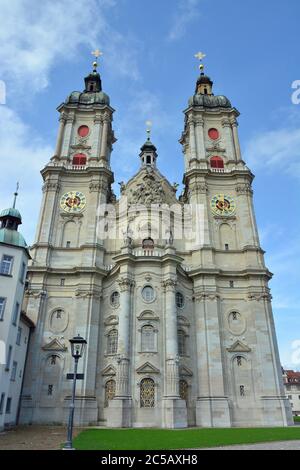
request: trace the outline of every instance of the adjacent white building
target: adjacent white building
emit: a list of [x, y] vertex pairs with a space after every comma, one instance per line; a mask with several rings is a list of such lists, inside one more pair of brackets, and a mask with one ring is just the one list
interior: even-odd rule
[[[23, 392], [21, 419], [23, 423], [62, 423], [67, 421], [72, 386], [66, 375], [74, 369], [68, 339], [79, 333], [87, 340], [86, 353], [79, 363], [79, 371], [85, 378], [77, 383], [75, 420], [82, 425], [99, 423], [111, 427], [177, 427], [284, 426], [292, 424], [291, 409], [283, 387], [268, 281], [272, 277], [264, 262], [264, 253], [260, 245], [253, 206], [252, 174], [242, 158], [237, 130], [239, 113], [225, 96], [213, 95], [211, 79], [203, 73], [198, 78], [194, 95], [188, 101], [181, 140], [184, 159], [183, 193], [177, 198], [177, 185], [171, 182], [158, 170], [158, 153], [149, 136], [140, 151], [140, 169], [126, 182], [120, 182], [121, 194], [119, 199], [113, 193], [112, 148], [116, 140], [112, 129], [113, 113], [109, 97], [103, 92], [99, 73], [95, 70], [85, 78], [84, 92], [74, 92], [58, 107], [60, 122], [55, 154], [41, 172], [44, 182], [41, 210], [30, 264], [25, 306], [27, 314], [37, 326], [31, 344]], [[188, 213], [183, 227], [190, 232], [180, 233], [185, 209]]]
[[15, 207], [0, 212], [0, 337], [1, 346], [0, 369], [0, 431], [6, 425], [13, 425], [17, 422], [26, 356], [30, 334], [33, 324], [21, 310], [23, 300], [28, 261], [30, 257], [26, 243], [18, 228], [21, 223], [21, 215]]

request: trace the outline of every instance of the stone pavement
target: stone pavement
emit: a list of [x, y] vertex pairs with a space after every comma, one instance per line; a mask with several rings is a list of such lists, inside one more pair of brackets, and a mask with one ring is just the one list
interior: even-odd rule
[[[47, 426], [29, 425], [27, 426], [19, 426], [16, 428], [2, 432], [0, 432], [0, 450], [56, 450], [60, 449], [61, 443], [64, 443], [66, 439], [66, 426]], [[73, 436], [77, 435], [80, 431], [79, 427], [73, 431]]]
[[300, 440], [291, 440], [289, 441], [279, 441], [263, 443], [251, 444], [247, 444], [227, 446], [210, 448], [202, 449], [203, 450], [300, 450]]

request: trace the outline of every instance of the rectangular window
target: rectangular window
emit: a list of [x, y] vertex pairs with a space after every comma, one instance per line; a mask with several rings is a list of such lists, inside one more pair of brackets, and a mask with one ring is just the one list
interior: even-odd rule
[[0, 274], [5, 275], [11, 275], [12, 270], [13, 258], [12, 256], [7, 255], [3, 255], [0, 267]]
[[18, 327], [18, 330], [16, 342], [17, 345], [20, 345], [21, 341], [22, 329], [21, 327]]
[[6, 301], [6, 298], [2, 297], [0, 297], [0, 321], [3, 321], [4, 317], [4, 313]]
[[8, 351], [7, 359], [6, 364], [5, 370], [8, 371], [9, 371], [10, 367], [11, 358], [12, 354], [12, 347], [10, 344]]
[[12, 324], [16, 326], [18, 320], [19, 310], [20, 306], [19, 303], [16, 303], [16, 304], [13, 317]]
[[23, 284], [25, 281], [26, 269], [26, 265], [23, 261], [20, 273], [20, 282]]
[[234, 286], [234, 281], [232, 280], [230, 280], [229, 283], [230, 288], [233, 288]]
[[69, 248], [71, 247], [71, 242], [70, 241], [66, 241], [66, 247]]
[[17, 362], [15, 361], [13, 361], [11, 376], [11, 381], [15, 381], [16, 377], [17, 367]]
[[291, 400], [292, 400], [292, 395], [288, 395], [288, 399]]
[[65, 278], [61, 278], [60, 282], [60, 286], [64, 286], [65, 284]]
[[228, 251], [229, 249], [229, 244], [225, 244], [225, 251]]
[[10, 397], [7, 398], [6, 409], [6, 414], [10, 414], [11, 410], [11, 406], [12, 398]]
[[5, 395], [4, 393], [1, 394], [0, 403], [0, 415], [3, 414], [4, 405]]

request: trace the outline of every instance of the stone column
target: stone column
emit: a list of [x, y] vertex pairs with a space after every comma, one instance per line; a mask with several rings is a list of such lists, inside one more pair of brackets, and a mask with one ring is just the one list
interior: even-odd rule
[[231, 423], [229, 409], [228, 399], [225, 395], [224, 384], [222, 350], [220, 333], [218, 297], [214, 292], [210, 293], [200, 292], [195, 295], [196, 301], [195, 314], [198, 374], [198, 396], [196, 406], [196, 422], [197, 426], [208, 427], [230, 427]]
[[115, 398], [109, 402], [109, 410], [107, 423], [109, 427], [131, 427], [132, 418], [131, 414], [132, 402], [130, 394], [130, 376], [129, 372], [130, 358], [130, 338], [131, 294], [135, 284], [133, 280], [127, 277], [123, 277], [118, 280], [120, 291], [120, 310], [119, 319], [118, 342], [118, 352], [119, 356], [117, 365], [116, 378], [116, 391]]
[[237, 162], [241, 160], [241, 152], [240, 147], [238, 134], [237, 129], [237, 123], [236, 121], [231, 124], [232, 128], [234, 145], [235, 149], [236, 159]]
[[163, 407], [164, 414], [163, 419], [163, 426], [167, 428], [172, 428], [187, 427], [187, 415], [186, 404], [184, 400], [180, 399], [179, 392], [179, 365], [178, 350], [177, 327], [177, 314], [175, 298], [176, 282], [173, 278], [169, 278], [162, 282], [165, 293], [165, 355], [166, 359], [165, 374], [165, 389]]
[[205, 145], [204, 140], [204, 123], [203, 119], [198, 119], [196, 122], [196, 138], [197, 154], [197, 158], [200, 159], [205, 159], [206, 157]]
[[66, 120], [66, 118], [64, 114], [62, 114], [59, 120], [60, 122], [58, 134], [57, 138], [57, 142], [55, 150], [54, 157], [58, 157], [59, 158], [61, 154], [62, 144], [64, 131]]

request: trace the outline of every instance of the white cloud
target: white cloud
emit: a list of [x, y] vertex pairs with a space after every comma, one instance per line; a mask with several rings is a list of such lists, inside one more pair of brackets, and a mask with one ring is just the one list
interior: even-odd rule
[[270, 171], [274, 170], [278, 171], [282, 170], [291, 175], [300, 177], [300, 156], [299, 152], [300, 144], [300, 128], [281, 128], [265, 132], [257, 135], [246, 143], [244, 155], [245, 155], [245, 160], [249, 166], [257, 169], [264, 168]]
[[[116, 6], [116, 2], [112, 0], [42, 0], [15, 0], [11, 2], [0, 0], [1, 15], [3, 19], [0, 31], [0, 41], [2, 45], [0, 49], [1, 79], [7, 80], [14, 85], [19, 92], [29, 88], [35, 91], [39, 91], [47, 87], [49, 80], [49, 73], [57, 61], [76, 60], [82, 47], [87, 47], [91, 49], [99, 46], [113, 56], [107, 59], [108, 66], [113, 68], [123, 75], [138, 78], [138, 69], [136, 60], [135, 49], [132, 45], [132, 39], [123, 37], [120, 33], [113, 30], [106, 19], [107, 9], [111, 10]], [[119, 60], [114, 56], [119, 55]]]
[[168, 36], [168, 40], [175, 41], [183, 37], [191, 23], [198, 19], [200, 15], [199, 6], [199, 0], [180, 0], [176, 13], [174, 14], [172, 24]]
[[20, 181], [20, 195], [18, 199], [17, 205], [21, 212], [24, 220], [24, 225], [21, 230], [26, 237], [28, 243], [32, 243], [41, 199], [41, 189], [42, 179], [40, 175], [40, 170], [53, 154], [53, 148], [40, 138], [38, 138], [33, 130], [23, 122], [15, 112], [6, 106], [0, 106], [0, 162], [1, 168], [0, 177], [1, 199], [1, 208], [9, 207], [12, 203], [12, 195], [14, 191], [16, 181]]

